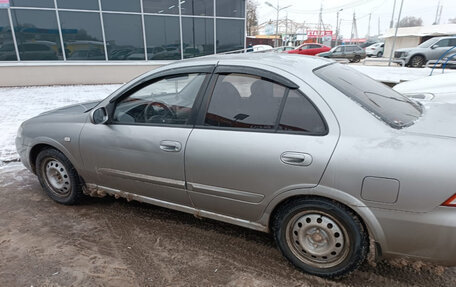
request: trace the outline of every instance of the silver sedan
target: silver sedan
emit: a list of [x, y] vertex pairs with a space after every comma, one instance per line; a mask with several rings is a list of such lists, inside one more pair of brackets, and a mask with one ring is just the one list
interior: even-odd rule
[[335, 278], [345, 275], [359, 267], [370, 252], [378, 258], [401, 256], [456, 266], [456, 129], [454, 123], [455, 105], [429, 104], [426, 108], [351, 68], [321, 58], [276, 54], [250, 54], [206, 57], [163, 66], [130, 82], [102, 101], [72, 106], [44, 113], [23, 123], [18, 132], [16, 143], [23, 164], [37, 175], [44, 190], [52, 199], [63, 204], [76, 204], [85, 194], [93, 196], [109, 195], [144, 202], [230, 223], [273, 234], [279, 248], [289, 261], [304, 272], [324, 277]]

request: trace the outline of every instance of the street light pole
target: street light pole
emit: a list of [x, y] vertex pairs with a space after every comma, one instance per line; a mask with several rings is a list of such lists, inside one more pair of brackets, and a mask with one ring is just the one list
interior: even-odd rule
[[279, 0], [277, 0], [277, 5], [276, 7], [270, 3], [266, 1], [265, 4], [270, 7], [276, 10], [276, 32], [275, 47], [279, 46], [278, 45], [278, 38], [279, 34], [278, 31], [279, 13], [280, 11], [290, 7], [293, 5], [289, 5], [281, 8], [279, 5]]
[[390, 54], [388, 66], [391, 66], [392, 59], [394, 52], [397, 36], [399, 25], [404, 0], [401, 0], [401, 4], [398, 17], [398, 21], [395, 29], [395, 33], [393, 43]]
[[335, 46], [339, 45], [338, 44], [339, 28], [340, 28], [339, 25], [339, 12], [343, 11], [343, 9], [341, 9], [337, 11], [337, 15], [336, 30], [336, 35]]
[[277, 6], [276, 11], [277, 9], [276, 18], [276, 32], [275, 47], [278, 47], [278, 39], [279, 35], [278, 30], [279, 13], [280, 9], [279, 11], [279, 1], [277, 0]]

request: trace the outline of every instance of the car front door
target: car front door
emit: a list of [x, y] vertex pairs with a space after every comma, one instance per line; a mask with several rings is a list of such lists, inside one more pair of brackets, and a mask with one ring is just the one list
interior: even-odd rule
[[337, 48], [336, 48], [333, 53], [332, 52], [331, 58], [344, 58], [345, 56], [344, 52], [346, 47], [342, 46], [341, 46]]
[[427, 61], [432, 60], [436, 60], [440, 58], [445, 52], [451, 48], [450, 44], [450, 40], [449, 38], [447, 39], [443, 39], [439, 41], [435, 44], [431, 46], [430, 51], [428, 54], [426, 59]]
[[184, 154], [187, 140], [192, 130], [196, 111], [201, 92], [205, 87], [214, 67], [200, 67], [184, 71], [172, 71], [173, 74], [151, 79], [130, 89], [112, 102], [113, 108], [111, 123], [96, 125], [88, 123], [84, 126], [80, 138], [81, 155], [83, 159], [86, 172], [94, 175], [95, 182], [86, 182], [121, 192], [128, 192], [152, 198], [184, 205], [192, 206], [185, 189]]
[[[207, 211], [247, 220], [257, 220], [271, 199], [280, 193], [295, 189], [306, 189], [314, 187], [318, 184], [336, 144], [339, 134], [338, 127], [331, 111], [314, 90], [304, 84], [300, 85], [300, 89], [279, 78], [269, 78], [268, 73], [258, 71], [253, 68], [240, 70], [235, 67], [219, 66], [211, 84], [212, 91], [205, 97], [196, 126], [188, 140], [185, 157], [186, 174], [188, 192], [196, 208]], [[312, 100], [316, 100], [322, 109], [318, 109]]]

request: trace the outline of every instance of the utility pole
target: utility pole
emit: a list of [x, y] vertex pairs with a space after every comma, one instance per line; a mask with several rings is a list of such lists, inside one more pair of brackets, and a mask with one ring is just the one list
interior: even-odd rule
[[393, 28], [394, 22], [394, 17], [396, 4], [396, 0], [394, 0], [392, 15], [390, 24], [390, 28]]
[[340, 12], [344, 9], [341, 9], [337, 11], [337, 15], [336, 30], [336, 35], [335, 46], [339, 45], [338, 44], [339, 32], [340, 27], [339, 24], [340, 26], [339, 21], [339, 12]]
[[350, 44], [353, 44], [353, 40], [354, 38], [357, 39], [358, 37], [357, 25], [356, 20], [356, 15], [354, 11], [353, 15], [352, 26], [351, 37]]
[[368, 38], [370, 37], [371, 25], [371, 18], [372, 14], [370, 12], [369, 15], [369, 21], [368, 28], [368, 32], [367, 37], [368, 35], [367, 39]]
[[322, 43], [321, 34], [322, 17], [322, 9], [323, 11], [322, 2], [321, 4], [319, 16], [318, 32], [317, 41], [318, 43]]
[[[394, 52], [397, 36], [399, 25], [396, 25], [394, 38], [393, 43], [390, 54], [388, 66], [391, 66], [392, 59]], [[401, 0], [401, 5], [400, 7], [398, 19], [400, 19], [403, 5], [404, 0]], [[399, 23], [399, 20], [398, 21]]]
[[285, 45], [282, 46], [287, 46], [288, 38], [288, 11], [286, 15], [285, 31]]
[[380, 17], [378, 17], [378, 31], [377, 35], [380, 35]]
[[441, 5], [440, 8], [439, 16], [438, 17], [437, 24], [440, 24], [442, 11], [443, 9], [443, 5]]
[[440, 0], [439, 0], [436, 11], [435, 19], [433, 25], [436, 25], [437, 23], [439, 13], [440, 7]]
[[277, 15], [276, 16], [276, 32], [275, 47], [278, 47], [278, 42], [279, 32], [278, 28], [279, 20], [279, 15], [280, 11], [290, 7], [291, 5], [286, 6], [284, 7], [280, 7], [279, 4], [279, 0], [277, 0], [277, 5], [276, 7], [269, 2], [265, 2], [266, 5], [276, 10]]

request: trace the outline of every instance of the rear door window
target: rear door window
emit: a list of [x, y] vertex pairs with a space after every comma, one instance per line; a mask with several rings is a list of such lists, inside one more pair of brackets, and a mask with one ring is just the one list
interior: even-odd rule
[[231, 73], [232, 74], [220, 74], [216, 83], [205, 119], [205, 126], [212, 126], [247, 129], [261, 129], [263, 130], [274, 129], [286, 88], [281, 85], [257, 76]]

